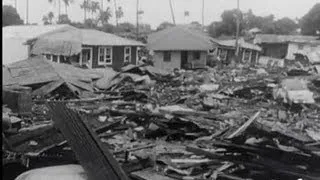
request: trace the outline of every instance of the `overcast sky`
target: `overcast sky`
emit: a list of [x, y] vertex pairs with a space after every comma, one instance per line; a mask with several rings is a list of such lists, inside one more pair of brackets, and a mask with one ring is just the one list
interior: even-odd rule
[[[249, 9], [253, 10], [254, 14], [262, 16], [274, 14], [276, 18], [289, 17], [294, 19], [298, 17], [299, 18], [306, 14], [313, 5], [320, 2], [320, 0], [240, 0], [240, 9], [245, 12]], [[140, 10], [144, 10], [144, 14], [140, 18], [140, 23], [148, 23], [155, 29], [161, 22], [166, 21], [172, 22], [171, 13], [170, 11], [169, 0], [140, 0]], [[172, 0], [176, 22], [178, 24], [188, 23], [193, 21], [197, 21], [201, 23], [201, 9], [202, 7], [201, 0]], [[205, 0], [205, 5], [204, 12], [205, 16], [204, 21], [206, 26], [212, 22], [220, 20], [220, 15], [224, 10], [236, 8], [236, 0]], [[29, 0], [29, 22], [42, 24], [42, 19], [43, 15], [51, 11], [56, 15], [58, 14], [58, 4], [49, 4], [47, 0]], [[127, 22], [136, 23], [136, 0], [117, 0], [117, 6], [123, 6], [124, 16], [119, 22]], [[84, 11], [80, 8], [80, 4], [84, 0], [74, 0], [74, 2], [68, 9], [69, 16], [72, 21], [83, 22]], [[17, 0], [18, 8], [17, 8], [21, 18], [25, 20], [26, 16], [26, 0]], [[114, 12], [113, 0], [109, 3], [105, 0], [104, 1], [104, 7], [110, 6]], [[14, 5], [14, 0], [3, 0], [3, 4], [10, 4]], [[190, 11], [190, 17], [184, 17], [184, 11]], [[61, 2], [61, 13], [65, 12], [64, 4]], [[110, 22], [115, 25], [115, 19], [111, 18]], [[96, 1], [101, 2], [101, 0], [97, 0]]]

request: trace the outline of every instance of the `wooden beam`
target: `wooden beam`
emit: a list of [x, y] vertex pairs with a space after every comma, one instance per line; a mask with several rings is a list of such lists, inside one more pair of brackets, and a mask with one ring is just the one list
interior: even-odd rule
[[113, 156], [108, 149], [103, 148], [102, 142], [100, 140], [94, 132], [85, 122], [82, 118], [89, 118], [86, 116], [81, 116], [76, 112], [72, 110], [67, 108], [65, 104], [60, 102], [48, 102], [47, 104], [50, 110], [50, 113], [55, 124], [60, 130], [68, 142], [68, 143], [74, 152], [77, 158], [87, 173], [88, 173], [89, 179], [98, 180], [104, 180], [108, 179], [117, 180], [129, 180], [127, 176], [116, 160]]

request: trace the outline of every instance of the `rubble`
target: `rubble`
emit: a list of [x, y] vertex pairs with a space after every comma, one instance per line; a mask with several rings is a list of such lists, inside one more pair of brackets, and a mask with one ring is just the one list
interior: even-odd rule
[[[94, 89], [95, 97], [63, 101], [68, 108], [84, 117], [83, 121], [95, 132], [100, 140], [113, 155], [125, 171], [131, 178], [142, 179], [276, 179], [318, 179], [320, 175], [320, 170], [318, 165], [320, 161], [320, 148], [319, 144], [320, 118], [319, 84], [315, 74], [309, 74], [308, 78], [288, 77], [278, 69], [240, 67], [219, 69], [209, 68], [205, 70], [189, 71], [182, 71], [171, 73], [158, 70], [150, 66], [136, 66], [130, 65], [125, 67], [118, 73], [110, 77], [98, 80]], [[65, 140], [60, 131], [52, 125], [51, 118], [52, 114], [38, 103], [32, 106], [39, 108], [33, 108], [33, 120], [21, 119], [24, 125], [20, 129], [17, 135], [5, 137], [13, 148], [27, 157], [39, 157], [46, 158], [52, 151], [60, 155], [61, 164], [71, 164], [77, 162], [67, 143], [60, 144]], [[49, 103], [56, 103], [50, 99]], [[278, 97], [283, 98], [279, 102]]]

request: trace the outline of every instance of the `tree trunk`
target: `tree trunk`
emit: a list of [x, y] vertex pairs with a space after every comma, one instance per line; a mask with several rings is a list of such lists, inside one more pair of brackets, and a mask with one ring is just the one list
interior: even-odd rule
[[84, 8], [83, 6], [84, 10], [84, 24], [86, 21], [86, 8], [85, 3], [86, 5], [87, 0], [84, 0]]
[[115, 11], [116, 25], [118, 28], [118, 23], [117, 10], [117, 5], [116, 0], [114, 0]]
[[26, 11], [26, 24], [29, 24], [28, 15], [29, 17], [29, 0], [27, 0]]
[[65, 12], [68, 17], [68, 7], [66, 3], [65, 5]]
[[58, 20], [60, 18], [61, 12], [61, 0], [58, 0]]

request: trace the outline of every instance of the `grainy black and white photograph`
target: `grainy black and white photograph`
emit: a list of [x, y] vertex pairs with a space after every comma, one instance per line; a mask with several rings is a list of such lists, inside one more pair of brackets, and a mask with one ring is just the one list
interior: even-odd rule
[[2, 0], [2, 180], [320, 180], [320, 0], [98, 0]]

